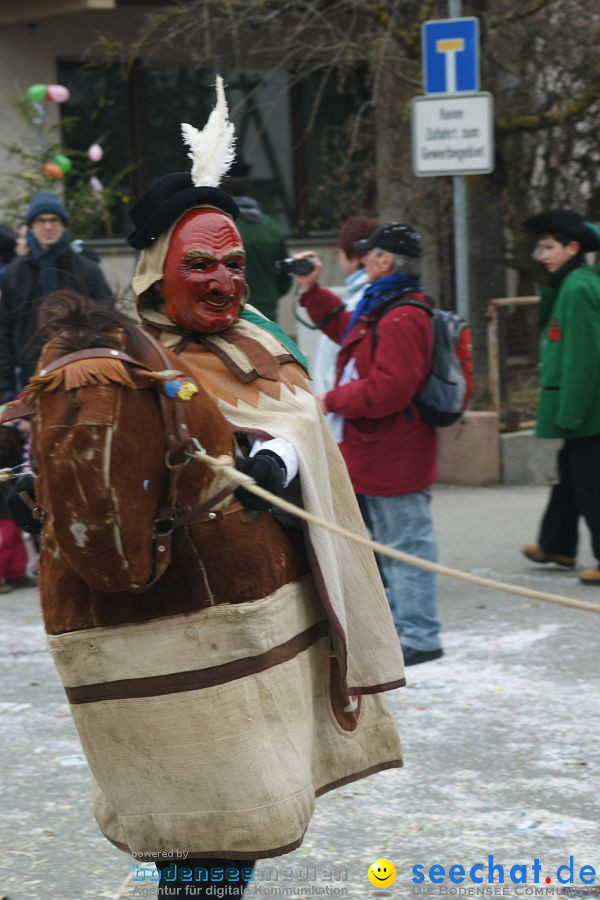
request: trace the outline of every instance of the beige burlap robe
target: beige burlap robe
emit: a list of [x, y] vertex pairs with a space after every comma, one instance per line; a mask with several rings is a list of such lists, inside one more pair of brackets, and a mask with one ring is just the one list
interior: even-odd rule
[[95, 782], [95, 816], [106, 837], [122, 849], [139, 855], [180, 850], [198, 857], [254, 858], [274, 856], [299, 846], [310, 820], [317, 794], [378, 770], [402, 764], [397, 730], [380, 693], [349, 700], [341, 695], [336, 661], [329, 636], [329, 625], [310, 575], [299, 583], [287, 585], [268, 597], [250, 603], [214, 606], [193, 614], [137, 624], [49, 636], [50, 648], [72, 705], [72, 712]]

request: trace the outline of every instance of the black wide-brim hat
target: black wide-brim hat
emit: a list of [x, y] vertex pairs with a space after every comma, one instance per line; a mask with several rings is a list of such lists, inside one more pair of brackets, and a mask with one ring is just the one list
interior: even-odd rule
[[571, 210], [559, 209], [553, 209], [541, 213], [523, 222], [523, 226], [533, 234], [542, 235], [558, 235], [566, 237], [578, 242], [583, 252], [592, 252], [600, 249], [600, 229], [593, 224], [586, 221], [582, 215]]
[[179, 172], [166, 175], [160, 178], [147, 189], [129, 211], [129, 216], [135, 229], [127, 236], [127, 241], [133, 249], [141, 250], [149, 246], [161, 234], [169, 229], [184, 212], [198, 206], [211, 206], [223, 211], [234, 219], [238, 216], [239, 210], [234, 200], [228, 193], [217, 187], [197, 187], [193, 184], [190, 173]]

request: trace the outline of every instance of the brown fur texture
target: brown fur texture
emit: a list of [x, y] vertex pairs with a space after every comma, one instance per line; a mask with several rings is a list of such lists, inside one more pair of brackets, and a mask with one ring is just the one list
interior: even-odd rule
[[[126, 366], [134, 388], [118, 383], [90, 384], [71, 390], [53, 381], [52, 389], [36, 391], [32, 447], [39, 471], [37, 497], [46, 512], [41, 544], [40, 588], [45, 625], [50, 634], [103, 626], [137, 622], [194, 611], [216, 603], [241, 603], [263, 597], [303, 575], [309, 569], [301, 533], [282, 527], [268, 512], [252, 517], [238, 512], [175, 529], [171, 565], [157, 583], [144, 593], [133, 593], [130, 586], [148, 583], [153, 571], [153, 524], [169, 486], [169, 473], [165, 464], [166, 438], [156, 395], [162, 384], [144, 377], [132, 366]], [[55, 336], [44, 349], [39, 368], [76, 349], [75, 345], [119, 347], [137, 359], [141, 348], [134, 326], [111, 311], [105, 319], [95, 311], [90, 329], [85, 325], [90, 306], [63, 291], [53, 311], [46, 309], [45, 324]], [[190, 401], [168, 401], [184, 404], [190, 430], [212, 456], [233, 453], [232, 429], [202, 387]], [[199, 462], [190, 461], [183, 470], [177, 488], [177, 509], [185, 513], [216, 492], [213, 472]], [[187, 371], [183, 361], [167, 351], [172, 368]]]

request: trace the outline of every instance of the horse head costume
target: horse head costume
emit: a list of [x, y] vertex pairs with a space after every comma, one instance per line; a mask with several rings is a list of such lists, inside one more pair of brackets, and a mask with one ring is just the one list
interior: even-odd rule
[[[402, 763], [398, 734], [380, 692], [404, 684], [401, 651], [372, 553], [317, 527], [281, 521], [269, 509], [251, 510], [237, 500], [233, 486], [189, 454], [201, 446], [212, 456], [240, 457], [240, 448], [275, 447], [289, 476], [292, 454], [298, 471], [287, 489], [309, 511], [365, 534], [343, 461], [318, 409], [297, 349], [276, 325], [245, 304], [244, 253], [233, 219], [236, 204], [205, 175], [196, 184], [182, 172], [158, 180], [133, 208], [131, 244], [142, 251], [134, 281], [142, 328], [72, 295], [56, 296], [44, 315], [53, 333], [25, 396], [34, 411], [32, 447], [38, 471], [36, 498], [44, 512], [40, 565], [42, 606], [49, 642], [93, 776], [96, 819], [109, 841], [139, 857], [177, 848], [193, 856], [241, 859], [276, 856], [300, 845], [318, 795], [347, 782]], [[190, 137], [196, 155], [204, 145], [197, 134]], [[213, 114], [226, 103], [218, 83], [218, 104]]]

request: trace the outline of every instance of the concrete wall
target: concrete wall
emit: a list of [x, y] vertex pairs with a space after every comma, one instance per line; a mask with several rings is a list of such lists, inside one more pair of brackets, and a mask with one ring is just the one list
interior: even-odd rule
[[531, 429], [501, 435], [502, 453], [502, 481], [506, 484], [549, 484], [556, 480], [557, 476], [556, 454], [562, 444], [561, 440], [542, 439], [536, 438]]
[[438, 429], [439, 455], [438, 482], [467, 485], [480, 485], [496, 483], [501, 481], [500, 444], [498, 430], [498, 415], [490, 411], [467, 412], [459, 422], [447, 428]]

